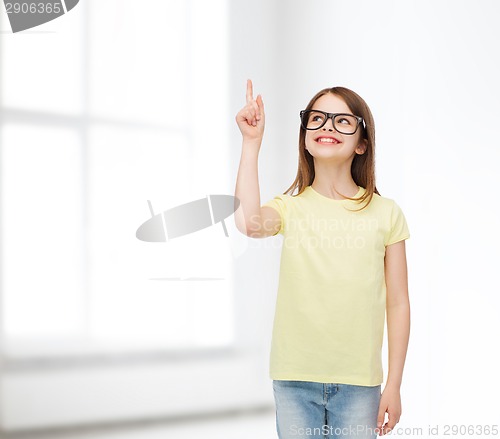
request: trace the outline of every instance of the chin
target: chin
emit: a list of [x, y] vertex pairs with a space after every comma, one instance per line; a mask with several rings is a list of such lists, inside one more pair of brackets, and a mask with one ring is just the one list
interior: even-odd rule
[[313, 153], [311, 154], [314, 159], [327, 161], [329, 159], [337, 161], [344, 161], [348, 160], [348, 158], [336, 151], [326, 152], [321, 152], [313, 151]]

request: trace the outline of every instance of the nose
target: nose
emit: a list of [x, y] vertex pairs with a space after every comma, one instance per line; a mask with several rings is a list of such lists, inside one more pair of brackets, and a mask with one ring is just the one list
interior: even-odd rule
[[322, 128], [324, 130], [326, 130], [327, 129], [327, 125], [330, 124], [331, 127], [328, 127], [329, 132], [330, 131], [336, 131], [334, 126], [333, 119], [332, 117], [328, 117], [328, 119], [325, 124]]

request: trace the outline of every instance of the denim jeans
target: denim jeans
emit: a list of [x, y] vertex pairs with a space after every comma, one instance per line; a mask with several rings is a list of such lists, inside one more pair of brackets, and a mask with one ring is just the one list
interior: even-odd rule
[[335, 383], [324, 383], [301, 381], [273, 380], [273, 388], [276, 407], [276, 426], [279, 439], [306, 438], [326, 438], [373, 439], [377, 438], [376, 426], [381, 393], [381, 385], [373, 386], [364, 386]]

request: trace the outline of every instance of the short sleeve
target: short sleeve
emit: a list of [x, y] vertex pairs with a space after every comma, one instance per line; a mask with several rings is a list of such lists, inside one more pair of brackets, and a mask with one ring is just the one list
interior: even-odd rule
[[287, 204], [286, 202], [288, 195], [277, 195], [271, 200], [263, 204], [262, 207], [271, 207], [275, 209], [280, 214], [281, 220], [281, 227], [277, 234], [284, 234], [286, 222], [287, 212]]
[[400, 207], [397, 203], [393, 201], [393, 204], [391, 214], [390, 228], [386, 237], [385, 247], [387, 246], [410, 237], [409, 229], [407, 224], [406, 219]]

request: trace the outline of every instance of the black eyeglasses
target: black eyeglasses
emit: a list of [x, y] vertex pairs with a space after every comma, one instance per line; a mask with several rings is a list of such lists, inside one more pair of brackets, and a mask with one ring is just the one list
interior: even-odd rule
[[348, 113], [329, 113], [318, 110], [302, 110], [300, 112], [301, 124], [304, 129], [309, 130], [316, 130], [321, 128], [326, 124], [327, 120], [331, 118], [334, 127], [336, 131], [342, 134], [351, 135], [355, 134], [360, 124], [363, 123], [363, 128], [367, 128], [362, 117], [353, 115]]

